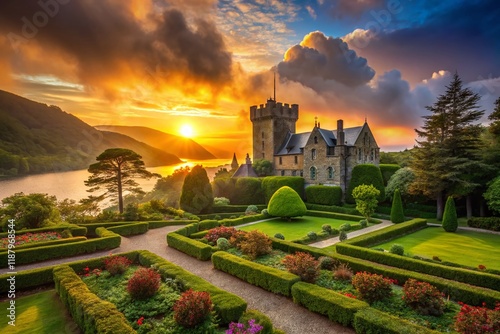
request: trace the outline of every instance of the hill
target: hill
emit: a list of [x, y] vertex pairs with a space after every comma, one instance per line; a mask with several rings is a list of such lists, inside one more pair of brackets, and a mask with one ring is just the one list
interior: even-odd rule
[[132, 137], [149, 145], [175, 155], [181, 158], [196, 160], [202, 160], [214, 159], [218, 158], [199, 144], [194, 141], [194, 140], [166, 133], [161, 131], [146, 127], [136, 126], [99, 125], [99, 126], [94, 127], [102, 131], [110, 131], [123, 134]]
[[63, 111], [58, 106], [50, 106], [40, 103], [0, 90], [0, 175], [22, 175], [38, 173], [64, 171], [88, 168], [91, 163], [95, 162], [95, 157], [108, 148], [119, 147], [131, 149], [141, 155], [146, 165], [151, 166], [169, 165], [181, 162], [178, 157], [124, 135], [103, 131], [99, 131], [72, 115]]

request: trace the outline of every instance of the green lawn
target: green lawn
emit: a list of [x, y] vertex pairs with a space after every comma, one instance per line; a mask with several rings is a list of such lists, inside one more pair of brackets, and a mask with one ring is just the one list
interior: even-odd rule
[[333, 228], [337, 228], [341, 225], [347, 223], [353, 224], [357, 222], [319, 217], [305, 216], [292, 219], [290, 222], [285, 219], [278, 218], [271, 220], [250, 225], [238, 228], [241, 230], [248, 231], [256, 229], [270, 236], [274, 236], [276, 233], [280, 233], [284, 235], [286, 240], [295, 240], [306, 236], [308, 232], [313, 231], [317, 233], [322, 232], [321, 225], [328, 224]]
[[77, 326], [70, 317], [64, 306], [61, 302], [55, 290], [50, 290], [26, 296], [15, 298], [16, 312], [16, 318], [15, 327], [8, 324], [9, 318], [6, 317], [6, 310], [9, 305], [9, 300], [0, 302], [0, 309], [2, 309], [2, 317], [0, 317], [0, 333], [6, 334], [9, 333], [31, 333], [44, 334], [65, 333], [69, 334], [74, 333], [80, 333]]
[[487, 268], [500, 270], [500, 235], [460, 230], [454, 233], [445, 232], [441, 227], [429, 227], [411, 234], [390, 241], [373, 247], [376, 248], [383, 248], [388, 251], [393, 244], [400, 244], [404, 246], [405, 252], [414, 255], [430, 258], [437, 256], [443, 261], [447, 261], [472, 267], [476, 267], [480, 264], [485, 265]]

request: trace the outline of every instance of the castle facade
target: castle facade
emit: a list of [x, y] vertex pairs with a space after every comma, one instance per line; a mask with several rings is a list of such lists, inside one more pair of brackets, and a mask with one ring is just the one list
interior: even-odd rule
[[271, 98], [263, 105], [250, 107], [250, 119], [253, 125], [253, 160], [264, 159], [272, 161], [275, 176], [300, 176], [305, 179], [306, 185], [317, 184], [341, 186], [344, 193], [350, 180], [353, 167], [359, 164], [370, 163], [378, 165], [380, 160], [380, 149], [377, 144], [375, 138], [366, 121], [363, 125], [349, 128], [344, 128], [343, 120], [337, 120], [337, 130], [322, 129], [319, 122], [315, 121], [314, 127], [310, 132], [296, 133], [296, 123], [299, 117], [299, 106], [295, 104], [284, 104]]

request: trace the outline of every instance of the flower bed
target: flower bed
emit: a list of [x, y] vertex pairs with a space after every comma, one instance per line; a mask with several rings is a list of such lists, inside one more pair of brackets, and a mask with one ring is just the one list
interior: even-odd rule
[[[60, 233], [52, 231], [53, 232], [30, 233], [21, 234], [15, 236], [15, 241], [14, 245], [19, 246], [28, 244], [33, 243], [63, 239]], [[2, 238], [0, 241], [0, 248], [6, 248], [9, 244], [9, 238]]]

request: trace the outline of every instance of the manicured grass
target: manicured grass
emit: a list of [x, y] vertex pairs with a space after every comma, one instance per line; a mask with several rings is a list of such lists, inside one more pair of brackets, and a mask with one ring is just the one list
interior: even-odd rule
[[500, 235], [460, 230], [454, 233], [445, 232], [441, 227], [429, 227], [408, 235], [390, 241], [373, 247], [376, 248], [383, 248], [388, 251], [393, 244], [400, 244], [404, 246], [405, 252], [414, 255], [430, 258], [437, 255], [441, 260], [460, 264], [472, 267], [476, 267], [480, 264], [485, 265], [487, 268], [500, 270]]
[[286, 240], [295, 240], [306, 236], [308, 232], [312, 231], [318, 233], [322, 231], [321, 226], [327, 224], [333, 228], [337, 228], [341, 225], [346, 223], [353, 224], [356, 222], [320, 217], [305, 216], [294, 218], [290, 222], [285, 219], [279, 218], [242, 227], [238, 229], [246, 231], [258, 230], [270, 236], [274, 236], [276, 233], [280, 233], [284, 235]]
[[80, 333], [77, 326], [73, 321], [60, 300], [55, 290], [49, 290], [31, 295], [15, 298], [16, 312], [16, 316], [15, 327], [8, 324], [9, 318], [5, 317], [9, 304], [9, 300], [0, 303], [0, 309], [2, 309], [2, 317], [0, 317], [0, 333], [6, 334], [9, 333], [31, 333], [44, 334], [65, 333], [69, 334], [74, 333]]

